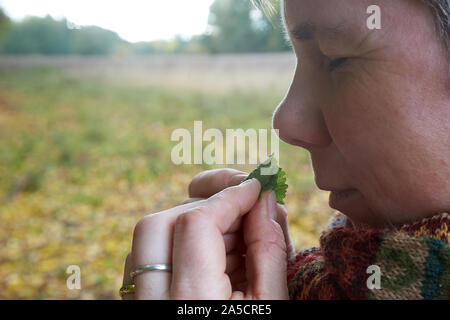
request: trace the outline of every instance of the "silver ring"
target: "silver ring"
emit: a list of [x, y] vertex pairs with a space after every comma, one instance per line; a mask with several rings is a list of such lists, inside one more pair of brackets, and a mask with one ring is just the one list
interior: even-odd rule
[[136, 276], [145, 272], [154, 271], [172, 271], [172, 269], [171, 265], [165, 264], [149, 264], [147, 265], [143, 265], [135, 267], [130, 273], [130, 277], [133, 281]]

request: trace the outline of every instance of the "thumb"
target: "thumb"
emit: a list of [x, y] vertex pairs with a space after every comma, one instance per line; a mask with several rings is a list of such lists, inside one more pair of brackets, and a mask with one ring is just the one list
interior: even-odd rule
[[247, 248], [246, 257], [246, 276], [248, 281], [248, 285], [246, 294], [249, 298], [258, 299], [289, 299], [288, 293], [286, 273], [287, 261], [287, 250], [282, 227], [276, 222], [277, 212], [276, 197], [274, 191], [270, 190], [263, 193], [261, 197], [245, 218], [244, 225], [244, 240]]

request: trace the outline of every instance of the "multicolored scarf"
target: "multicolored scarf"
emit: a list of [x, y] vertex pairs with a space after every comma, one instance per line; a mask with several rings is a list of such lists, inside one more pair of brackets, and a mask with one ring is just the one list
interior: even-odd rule
[[[314, 248], [300, 252], [288, 262], [288, 286], [291, 299], [450, 299], [450, 227], [450, 217], [448, 213], [441, 213], [435, 216], [410, 225], [405, 225], [395, 231], [389, 230], [365, 230], [349, 227], [338, 217], [333, 228], [323, 232], [320, 241], [320, 248]], [[376, 276], [379, 280], [377, 286]]]

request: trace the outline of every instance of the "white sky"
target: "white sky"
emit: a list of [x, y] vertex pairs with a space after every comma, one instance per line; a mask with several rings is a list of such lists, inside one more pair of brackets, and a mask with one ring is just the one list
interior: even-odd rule
[[117, 32], [122, 38], [131, 42], [164, 39], [170, 39], [177, 35], [188, 36], [203, 33], [207, 26], [209, 7], [214, 0], [0, 0], [0, 5], [12, 20], [19, 20], [28, 15], [41, 16], [48, 14], [57, 19], [65, 17], [70, 21], [78, 25], [96, 25]]

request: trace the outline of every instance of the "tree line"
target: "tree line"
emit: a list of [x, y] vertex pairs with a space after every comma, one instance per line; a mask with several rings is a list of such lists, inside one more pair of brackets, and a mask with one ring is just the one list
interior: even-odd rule
[[267, 16], [248, 1], [238, 0], [215, 0], [210, 8], [208, 32], [186, 39], [178, 36], [171, 40], [130, 43], [124, 40], [115, 32], [95, 26], [76, 26], [66, 19], [55, 20], [50, 16], [42, 17], [28, 17], [21, 21], [12, 21], [0, 7], [0, 54], [33, 54], [64, 55], [68, 54], [89, 55], [153, 54], [182, 53], [228, 53], [269, 52], [290, 50], [285, 40], [281, 22], [279, 18], [279, 7], [275, 4], [272, 10], [271, 18]]

